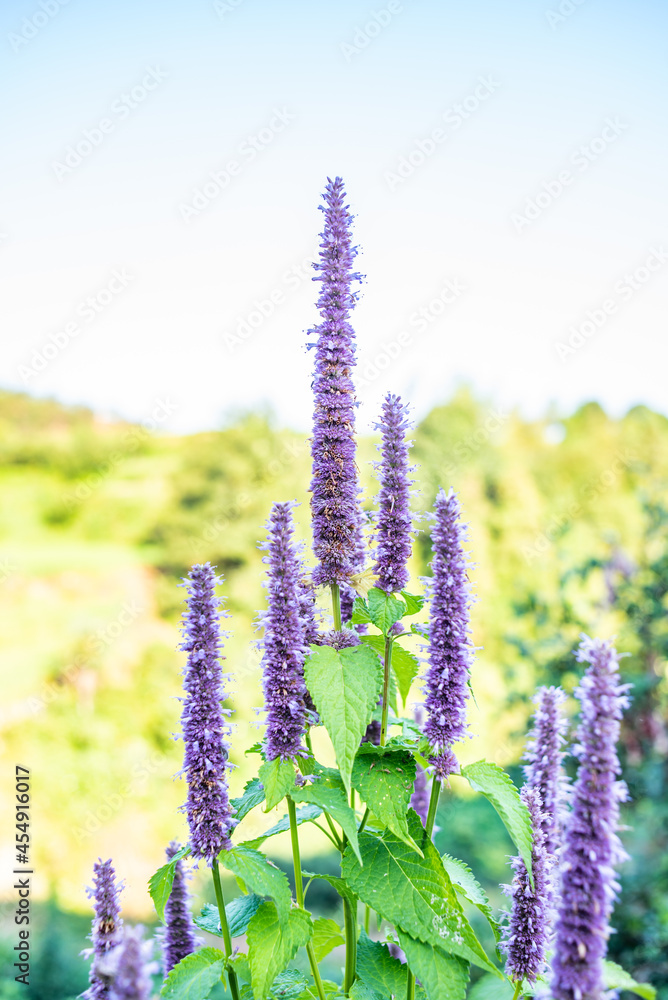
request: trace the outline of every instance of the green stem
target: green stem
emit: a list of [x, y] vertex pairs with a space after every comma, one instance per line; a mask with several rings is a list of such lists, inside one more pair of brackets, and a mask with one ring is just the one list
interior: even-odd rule
[[426, 828], [426, 832], [429, 838], [432, 836], [441, 788], [441, 783], [439, 779], [434, 776], [432, 783], [431, 793]]
[[356, 914], [350, 901], [344, 898], [344, 919], [346, 946], [346, 958], [344, 980], [344, 993], [348, 993], [351, 989], [356, 976], [357, 934], [357, 919]]
[[387, 740], [389, 701], [389, 689], [390, 671], [392, 651], [392, 639], [388, 636], [385, 640], [384, 675], [383, 683], [380, 746], [384, 747]]
[[368, 934], [369, 932], [370, 922], [371, 908], [367, 903], [365, 906], [364, 925], [365, 932]]
[[[225, 910], [225, 904], [220, 877], [218, 861], [216, 860], [212, 868], [212, 874], [220, 921], [224, 944], [225, 956], [229, 959], [232, 953], [232, 946], [230, 933]], [[236, 973], [232, 968], [228, 967], [227, 972], [230, 990], [233, 1000], [239, 1000], [240, 995]]]
[[331, 590], [333, 611], [334, 627], [335, 630], [340, 631], [342, 626], [341, 615], [340, 589], [338, 584], [331, 584]]
[[407, 980], [407, 1000], [415, 1000], [415, 977], [409, 970]]
[[[287, 795], [287, 801], [290, 825], [294, 870], [296, 899], [299, 907], [304, 910], [304, 896], [296, 812], [295, 804], [291, 797]], [[309, 941], [306, 947], [308, 958], [319, 999], [326, 1000], [324, 990], [312, 945]]]
[[522, 993], [522, 982], [521, 980], [516, 983], [513, 1000], [518, 1000]]
[[362, 832], [367, 822], [368, 818], [370, 814], [370, 809], [367, 807], [364, 814], [359, 826], [358, 830], [358, 834]]

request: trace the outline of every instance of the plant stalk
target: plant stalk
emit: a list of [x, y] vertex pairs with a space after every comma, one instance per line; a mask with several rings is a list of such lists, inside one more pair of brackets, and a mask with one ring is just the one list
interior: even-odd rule
[[[297, 822], [295, 804], [291, 797], [287, 795], [287, 801], [290, 825], [295, 881], [295, 890], [297, 902], [300, 908], [304, 910], [304, 896]], [[317, 993], [320, 1000], [326, 1000], [324, 990], [312, 944], [309, 942], [306, 946], [307, 953]]]
[[340, 631], [342, 626], [341, 613], [340, 589], [338, 584], [331, 584], [331, 589], [333, 612], [334, 628], [336, 631]]
[[[217, 904], [220, 918], [221, 929], [223, 937], [225, 956], [229, 959], [232, 953], [232, 946], [230, 933], [226, 915], [224, 898], [222, 888], [218, 861], [216, 860], [212, 868], [212, 875]], [[233, 1000], [239, 1000], [240, 996], [236, 973], [233, 969], [228, 967], [227, 972], [230, 990]]]
[[343, 902], [344, 906], [344, 921], [346, 945], [346, 958], [344, 980], [344, 993], [348, 993], [352, 987], [356, 977], [357, 935], [357, 916], [349, 900], [344, 898]]
[[521, 980], [516, 983], [513, 1000], [517, 1000], [522, 994], [522, 982]]
[[381, 728], [380, 739], [380, 746], [384, 747], [387, 740], [389, 701], [389, 685], [392, 650], [392, 639], [386, 636], [385, 643], [384, 670], [382, 702]]
[[[441, 787], [440, 779], [433, 777], [426, 827], [426, 833], [429, 838], [432, 836], [440, 793]], [[415, 996], [415, 977], [409, 969], [407, 983], [407, 1000], [414, 1000]], [[512, 999], [517, 1000], [517, 995]]]

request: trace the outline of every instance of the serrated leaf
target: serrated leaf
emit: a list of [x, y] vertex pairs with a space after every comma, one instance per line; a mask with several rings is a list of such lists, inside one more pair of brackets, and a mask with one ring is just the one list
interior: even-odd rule
[[416, 766], [411, 754], [404, 750], [390, 750], [367, 743], [361, 746], [355, 759], [352, 774], [352, 783], [377, 819], [391, 831], [419, 852], [420, 849], [409, 834], [407, 814], [415, 780]]
[[342, 899], [346, 899], [354, 909], [358, 900], [358, 898], [342, 877], [304, 871], [303, 875], [310, 879], [316, 879], [326, 881], [335, 889]]
[[305, 677], [307, 686], [332, 742], [346, 792], [350, 793], [350, 776], [355, 755], [381, 693], [383, 680], [382, 667], [375, 653], [363, 645], [338, 651], [328, 647], [312, 647], [313, 652], [305, 664]]
[[381, 839], [365, 832], [360, 835], [360, 848], [365, 867], [360, 867], [353, 854], [346, 849], [342, 861], [342, 874], [355, 893], [382, 916], [410, 935], [474, 963], [484, 969], [500, 975], [484, 951], [465, 915], [458, 896], [435, 848], [425, 834], [417, 813], [409, 810], [409, 831], [424, 853], [423, 858], [393, 834], [388, 832]]
[[495, 808], [517, 848], [526, 866], [533, 887], [532, 860], [531, 856], [533, 837], [531, 821], [527, 807], [522, 801], [515, 785], [505, 771], [497, 765], [483, 760], [466, 766], [461, 769], [461, 775], [467, 779], [472, 788], [485, 796]]
[[369, 591], [367, 598], [367, 607], [370, 621], [386, 636], [393, 624], [404, 616], [407, 608], [405, 602], [375, 587]]
[[359, 979], [354, 982], [349, 994], [351, 1000], [388, 1000], [388, 998], [373, 990], [360, 979]]
[[259, 778], [254, 777], [246, 783], [242, 796], [232, 799], [231, 804], [235, 811], [235, 821], [240, 822], [251, 810], [264, 801], [265, 797], [265, 792]]
[[219, 852], [218, 859], [221, 865], [241, 879], [250, 891], [260, 896], [270, 896], [276, 904], [280, 920], [287, 921], [291, 903], [291, 891], [286, 875], [262, 854], [254, 849], [241, 845]]
[[341, 827], [348, 839], [354, 851], [359, 859], [359, 849], [357, 831], [357, 820], [354, 810], [350, 807], [343, 784], [337, 772], [330, 769], [323, 769], [322, 773], [312, 782], [306, 782], [303, 786], [294, 788], [292, 797], [295, 802], [307, 802], [318, 806], [328, 813]]
[[279, 758], [262, 764], [258, 771], [259, 778], [264, 788], [266, 805], [265, 812], [271, 811], [285, 796], [291, 792], [295, 784], [295, 770], [292, 764]]
[[[266, 840], [275, 835], [288, 831], [290, 827], [289, 815], [284, 815], [277, 823], [264, 833], [253, 839], [243, 842], [243, 845], [253, 848], [257, 848]], [[323, 810], [320, 806], [314, 804], [310, 804], [296, 810], [297, 826], [318, 818], [322, 814]]]
[[155, 872], [149, 880], [148, 888], [155, 907], [158, 918], [164, 923], [164, 911], [172, 889], [177, 862], [190, 854], [190, 845], [185, 845], [169, 861]]
[[461, 1000], [465, 997], [469, 978], [469, 964], [458, 956], [446, 954], [442, 949], [415, 939], [398, 928], [397, 931], [400, 945], [406, 955], [408, 965], [425, 990], [428, 1000]]
[[225, 955], [223, 951], [210, 947], [204, 947], [182, 959], [171, 971], [162, 987], [160, 997], [166, 1000], [200, 1000], [208, 995], [215, 984], [220, 982], [225, 964]]
[[468, 1000], [512, 1000], [514, 992], [514, 987], [508, 979], [501, 980], [495, 976], [485, 975], [478, 980], [471, 988], [468, 995]]
[[365, 600], [360, 597], [356, 597], [353, 605], [353, 609], [350, 624], [367, 624], [371, 623], [368, 607]]
[[237, 952], [228, 959], [228, 965], [232, 967], [236, 974], [239, 981], [248, 985], [248, 990], [252, 993], [250, 990], [250, 968], [248, 962], [248, 956], [244, 953]]
[[302, 972], [296, 970], [286, 970], [277, 976], [270, 991], [270, 1000], [297, 1000], [308, 986], [308, 981]]
[[313, 932], [312, 943], [316, 958], [319, 964], [335, 947], [345, 944], [345, 939], [339, 926], [333, 919], [320, 917], [313, 922]]
[[362, 928], [357, 947], [357, 962], [356, 971], [361, 980], [370, 988], [378, 993], [383, 997], [405, 997], [407, 992], [408, 968], [390, 954], [388, 947], [384, 943], [373, 941]]
[[479, 909], [490, 923], [497, 942], [500, 936], [499, 924], [495, 919], [489, 899], [482, 887], [477, 881], [471, 870], [463, 861], [444, 854], [441, 859], [445, 869], [456, 888], [468, 901]]
[[[337, 984], [328, 980], [323, 979], [322, 983], [324, 991], [326, 997], [332, 1000], [345, 1000], [345, 994], [341, 991], [341, 987]], [[318, 1000], [318, 991], [313, 983], [300, 996], [297, 1000]]]
[[655, 1000], [656, 994], [656, 988], [647, 983], [637, 983], [630, 974], [625, 971], [622, 967], [611, 961], [604, 960], [603, 965], [603, 976], [604, 984], [606, 989], [620, 989], [632, 992], [644, 998], [644, 1000]]
[[[258, 895], [252, 893], [237, 897], [228, 903], [225, 908], [227, 920], [231, 937], [237, 937], [245, 933], [250, 920], [264, 900]], [[195, 924], [203, 930], [218, 936], [222, 936], [219, 913], [216, 905], [205, 903], [202, 908], [200, 915], [194, 918]]]
[[[398, 683], [398, 688], [404, 707], [407, 700], [413, 680], [419, 671], [420, 663], [416, 656], [395, 642], [392, 643], [391, 666]], [[385, 637], [378, 635], [365, 635], [361, 637], [363, 643], [374, 649], [379, 656], [384, 662], [385, 648]]]
[[269, 901], [263, 903], [251, 920], [247, 932], [248, 955], [251, 974], [251, 984], [255, 1000], [265, 1000], [276, 977], [292, 959], [300, 947], [305, 946], [310, 939], [313, 928], [309, 914], [303, 909], [293, 908], [289, 911], [286, 922], [280, 920], [274, 903]]
[[406, 604], [407, 609], [406, 614], [410, 616], [419, 612], [423, 607], [427, 599], [422, 595], [414, 595], [405, 590], [401, 590], [401, 595]]

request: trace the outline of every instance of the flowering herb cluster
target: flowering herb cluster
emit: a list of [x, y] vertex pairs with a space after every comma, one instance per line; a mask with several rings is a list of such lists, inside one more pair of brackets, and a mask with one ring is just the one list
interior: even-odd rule
[[[624, 858], [616, 832], [623, 790], [615, 746], [628, 694], [618, 675], [618, 655], [611, 643], [583, 637], [576, 660], [586, 666], [577, 694], [581, 707], [577, 743], [569, 749], [579, 764], [572, 791], [564, 780], [563, 759], [569, 750], [563, 691], [540, 688], [524, 758], [525, 784], [520, 790], [496, 763], [469, 760], [466, 743], [471, 685], [476, 683], [475, 649], [471, 640], [468, 535], [460, 502], [453, 490], [438, 490], [431, 517], [431, 572], [422, 595], [409, 591], [413, 528], [408, 409], [397, 396], [388, 393], [380, 409], [379, 493], [368, 538], [361, 504], [355, 434], [355, 336], [349, 319], [356, 300], [352, 219], [341, 178], [327, 182], [322, 209], [325, 217], [317, 275], [321, 323], [312, 331], [315, 355], [311, 498], [314, 565], [306, 565], [293, 518], [294, 501], [282, 499], [268, 513], [265, 563], [266, 607], [260, 616], [265, 731], [258, 774], [235, 799], [229, 796], [230, 754], [239, 757], [223, 702], [221, 580], [209, 563], [191, 567], [181, 649], [186, 653], [182, 726], [188, 843], [169, 843], [166, 861], [150, 880], [149, 890], [164, 927], [159, 937], [163, 978], [159, 996], [176, 1000], [208, 997], [222, 982], [233, 999], [462, 1000], [467, 994], [472, 966], [481, 997], [541, 995], [560, 1000], [602, 1000], [606, 990], [621, 986], [651, 997], [651, 990], [605, 960], [612, 908], [618, 889], [614, 869]], [[518, 852], [511, 862], [510, 910], [497, 914], [468, 866], [433, 846], [440, 795], [458, 795], [465, 784], [497, 810]], [[95, 865], [91, 977], [87, 1000], [146, 1000], [151, 995], [149, 943], [120, 920], [119, 889], [111, 860]], [[307, 907], [298, 826], [315, 822], [340, 855], [340, 874], [308, 875], [326, 879], [341, 896], [343, 923], [314, 918]], [[186, 881], [192, 864], [210, 870], [215, 901], [195, 916]], [[280, 831], [290, 831], [294, 873], [293, 885], [259, 847]], [[255, 808], [273, 809], [283, 804], [286, 814], [260, 838], [244, 839], [244, 818]], [[470, 919], [475, 907], [491, 926], [506, 964], [483, 946]], [[327, 767], [313, 755], [312, 730], [323, 728], [332, 747]], [[236, 877], [242, 894], [226, 904], [219, 869]], [[324, 979], [319, 966], [324, 961], [341, 972], [336, 980]], [[409, 698], [421, 689], [423, 698], [407, 712]]]

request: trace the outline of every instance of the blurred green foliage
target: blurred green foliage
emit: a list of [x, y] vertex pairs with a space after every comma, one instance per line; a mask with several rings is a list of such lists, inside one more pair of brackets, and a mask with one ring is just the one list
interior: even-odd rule
[[[53, 882], [64, 909], [86, 910], [83, 886], [98, 855], [113, 856], [127, 884], [127, 913], [145, 919], [149, 911], [144, 879], [161, 863], [164, 844], [186, 830], [177, 810], [185, 795], [173, 776], [180, 768], [181, 747], [170, 738], [178, 728], [180, 579], [194, 562], [210, 559], [223, 572], [231, 635], [225, 645], [238, 733], [233, 792], [237, 795], [252, 766], [241, 750], [258, 739], [253, 708], [260, 704], [258, 656], [252, 647], [254, 617], [264, 606], [260, 541], [272, 501], [296, 498], [298, 531], [308, 543], [309, 444], [306, 436], [281, 429], [267, 415], [249, 414], [220, 431], [175, 438], [19, 394], [0, 393], [0, 586], [8, 623], [2, 639], [5, 700], [0, 710], [0, 733], [7, 760], [27, 758], [33, 771], [38, 891], [46, 897]], [[665, 985], [668, 914], [666, 895], [666, 698], [668, 555], [665, 490], [668, 479], [668, 419], [641, 406], [614, 420], [592, 402], [568, 417], [528, 421], [485, 404], [463, 388], [448, 404], [435, 409], [415, 428], [416, 510], [429, 509], [439, 485], [458, 489], [470, 530], [476, 603], [473, 613], [474, 639], [479, 650], [472, 680], [478, 704], [470, 709], [474, 740], [461, 750], [471, 759], [484, 756], [512, 769], [520, 756], [535, 686], [559, 680], [570, 693], [578, 680], [572, 653], [582, 629], [618, 639], [625, 676], [635, 684], [634, 705], [624, 730], [623, 755], [632, 800], [625, 810], [625, 843], [635, 859], [625, 867], [612, 951], [639, 978]], [[464, 858], [492, 886], [509, 879], [503, 835], [491, 839], [494, 819], [477, 815], [486, 803], [449, 805], [445, 795], [442, 806], [443, 848]], [[374, 441], [364, 436], [358, 453], [366, 511], [374, 508]], [[429, 564], [429, 527], [421, 522], [411, 566], [414, 590]], [[53, 952], [70, 954], [73, 946], [61, 916], [50, 924], [61, 937]], [[248, 820], [248, 837], [275, 821], [272, 816]], [[317, 831], [311, 843], [305, 834], [305, 856], [325, 850]], [[276, 838], [275, 858], [285, 850]]]

